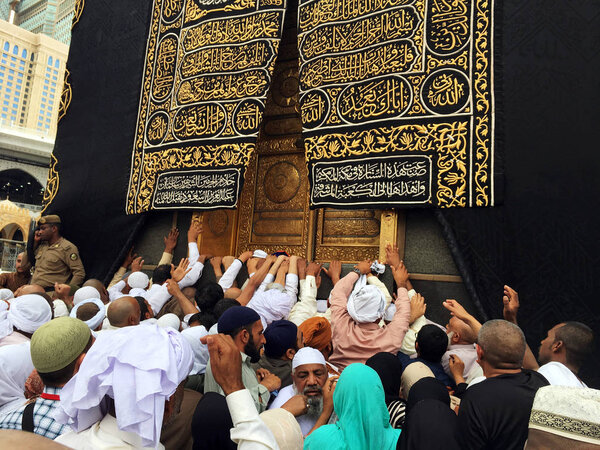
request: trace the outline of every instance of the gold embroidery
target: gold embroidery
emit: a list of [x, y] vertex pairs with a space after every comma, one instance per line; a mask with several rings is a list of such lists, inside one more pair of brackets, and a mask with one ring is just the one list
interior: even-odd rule
[[58, 162], [53, 153], [51, 159], [47, 182], [46, 188], [44, 192], [43, 199], [44, 208], [42, 209], [42, 215], [51, 203], [55, 197], [58, 191], [59, 187], [59, 174], [57, 168], [57, 164]]
[[70, 82], [70, 72], [67, 67], [65, 70], [65, 74], [63, 90], [61, 96], [60, 102], [57, 123], [65, 116], [72, 99], [72, 88]]
[[71, 26], [71, 30], [73, 30], [74, 26], [78, 23], [82, 15], [85, 4], [85, 0], [75, 0], [74, 11], [73, 20]]

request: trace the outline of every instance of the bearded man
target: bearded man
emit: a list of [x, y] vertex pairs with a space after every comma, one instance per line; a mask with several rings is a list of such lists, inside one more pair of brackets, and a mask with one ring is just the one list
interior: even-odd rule
[[288, 401], [294, 401], [293, 396], [305, 396], [307, 407], [304, 413], [296, 417], [304, 436], [308, 435], [311, 430], [319, 418], [323, 410], [323, 388], [328, 378], [328, 372], [325, 359], [320, 351], [310, 347], [305, 347], [298, 350], [293, 359], [292, 364], [292, 375], [293, 383], [280, 390], [278, 395], [269, 408], [272, 409], [284, 407]]
[[[265, 342], [262, 323], [258, 314], [253, 309], [242, 306], [235, 306], [225, 311], [219, 319], [217, 327], [218, 333], [225, 334], [231, 336], [242, 357], [242, 380], [245, 388], [249, 390], [254, 400], [258, 413], [265, 411], [270, 398], [270, 393], [280, 388], [281, 384], [280, 378], [265, 369], [254, 370], [250, 364], [260, 361], [260, 351]], [[224, 392], [213, 376], [209, 359], [206, 367], [204, 387], [204, 393], [211, 392], [217, 392], [223, 396]]]

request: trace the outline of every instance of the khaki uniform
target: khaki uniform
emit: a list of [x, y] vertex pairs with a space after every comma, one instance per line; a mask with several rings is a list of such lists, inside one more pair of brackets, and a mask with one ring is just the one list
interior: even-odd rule
[[45, 288], [53, 287], [55, 283], [68, 283], [80, 286], [83, 282], [85, 277], [85, 271], [76, 246], [66, 239], [61, 237], [56, 244], [50, 245], [46, 242], [41, 242], [35, 251], [35, 270], [30, 284], [37, 284]]

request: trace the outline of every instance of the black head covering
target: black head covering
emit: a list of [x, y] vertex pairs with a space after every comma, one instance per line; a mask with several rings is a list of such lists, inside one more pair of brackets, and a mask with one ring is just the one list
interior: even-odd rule
[[368, 359], [365, 364], [375, 370], [379, 376], [385, 393], [385, 398], [386, 404], [399, 399], [399, 393], [403, 368], [399, 359], [391, 353], [385, 352], [380, 352]]
[[429, 377], [425, 377], [418, 381], [411, 387], [407, 401], [407, 415], [415, 405], [421, 401], [428, 399], [436, 400], [442, 403], [449, 408], [450, 404], [450, 397], [446, 386], [440, 381], [435, 378]]
[[[456, 415], [449, 407], [449, 405], [436, 399], [426, 399], [420, 401], [411, 408], [406, 417], [403, 430], [397, 444], [397, 449], [404, 450], [418, 450], [422, 449], [433, 450], [457, 450], [460, 448], [457, 442], [455, 434], [456, 432], [458, 419]], [[412, 394], [412, 387], [409, 396], [409, 398]]]
[[233, 425], [225, 397], [215, 392], [207, 392], [199, 402], [194, 413], [192, 421], [193, 450], [234, 450], [238, 447], [230, 438], [230, 430]]

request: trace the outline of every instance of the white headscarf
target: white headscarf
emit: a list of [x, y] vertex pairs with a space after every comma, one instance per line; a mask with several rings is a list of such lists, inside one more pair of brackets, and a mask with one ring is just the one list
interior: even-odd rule
[[283, 292], [278, 289], [268, 289], [270, 290], [257, 291], [246, 306], [253, 309], [258, 313], [265, 328], [273, 321], [287, 318], [296, 299], [291, 296], [287, 292]]
[[193, 368], [191, 374], [201, 374], [205, 373], [207, 363], [209, 359], [208, 347], [200, 342], [200, 338], [205, 336], [208, 334], [216, 334], [216, 323], [214, 333], [209, 333], [203, 325], [186, 328], [181, 332], [182, 336], [187, 340], [191, 347], [194, 355], [194, 359]]
[[146, 289], [149, 283], [149, 279], [148, 275], [141, 271], [137, 271], [130, 274], [127, 280], [127, 284], [132, 288]]
[[91, 286], [85, 286], [78, 289], [75, 293], [73, 297], [73, 305], [77, 305], [82, 301], [94, 298], [100, 299], [101, 297], [99, 291], [95, 288]]
[[5, 337], [12, 333], [14, 328], [29, 333], [35, 332], [40, 326], [52, 319], [52, 309], [46, 300], [42, 297], [36, 294], [27, 294], [19, 297], [11, 301], [11, 306], [9, 310], [0, 313], [0, 339]]
[[80, 301], [79, 303], [75, 305], [73, 309], [71, 310], [70, 317], [77, 318], [76, 314], [79, 307], [85, 304], [92, 303], [98, 306], [99, 310], [97, 314], [89, 320], [85, 321], [86, 325], [91, 329], [89, 330], [94, 330], [101, 325], [106, 315], [106, 307], [103, 303], [99, 298], [92, 298]]
[[318, 350], [311, 347], [303, 347], [297, 351], [292, 361], [292, 370], [295, 370], [299, 366], [307, 364], [320, 364], [325, 366], [326, 362], [324, 357], [322, 353]]
[[159, 318], [157, 321], [157, 325], [162, 328], [170, 327], [176, 331], [179, 331], [180, 326], [181, 322], [177, 315], [171, 313], [167, 313]]
[[63, 388], [60, 403], [54, 417], [59, 423], [68, 424], [77, 432], [85, 430], [103, 418], [106, 406], [103, 401], [106, 395], [114, 399], [117, 424], [120, 430], [137, 434], [142, 440], [143, 446], [156, 447], [159, 442], [163, 420], [165, 401], [171, 397], [180, 383], [187, 377], [192, 367], [193, 359], [192, 350], [186, 340], [178, 333], [169, 328], [163, 329], [155, 325], [125, 327], [109, 332], [99, 333], [98, 338], [88, 352], [77, 373]]
[[276, 408], [262, 412], [259, 417], [266, 425], [273, 435], [280, 450], [302, 450], [304, 443], [302, 431], [298, 422], [292, 414], [286, 410], [281, 408]]
[[3, 289], [0, 289], [0, 300], [9, 300], [14, 298], [14, 294], [13, 293], [10, 289], [5, 288], [1, 288]]
[[30, 353], [30, 342], [20, 344], [4, 346], [0, 347], [0, 415], [10, 412], [22, 405], [25, 401], [24, 393], [26, 380], [30, 374], [34, 369]]
[[148, 292], [144, 289], [140, 288], [132, 288], [129, 293], [128, 295], [134, 297], [141, 297], [145, 299], [146, 299], [147, 293]]
[[[348, 312], [355, 322], [360, 323], [366, 323], [375, 322], [383, 316], [385, 310], [386, 304], [385, 296], [380, 289], [373, 285], [367, 285], [367, 275], [360, 275], [348, 300], [347, 305]], [[385, 266], [381, 264], [376, 260], [371, 264], [371, 270], [381, 275], [385, 270]]]

